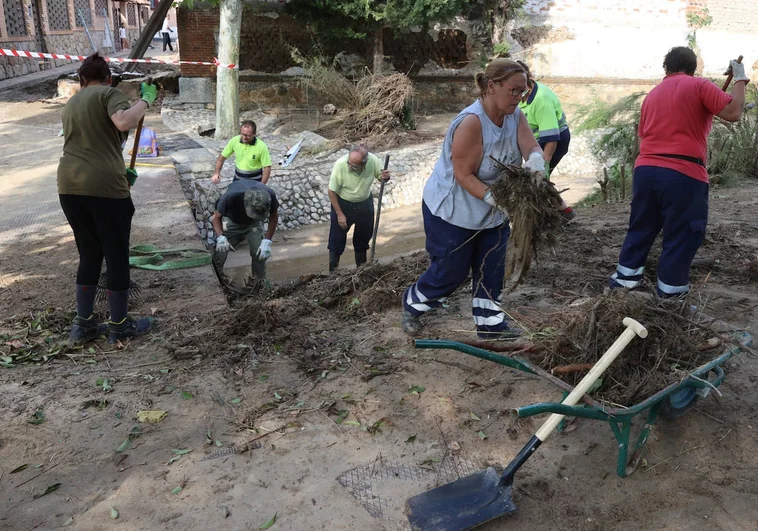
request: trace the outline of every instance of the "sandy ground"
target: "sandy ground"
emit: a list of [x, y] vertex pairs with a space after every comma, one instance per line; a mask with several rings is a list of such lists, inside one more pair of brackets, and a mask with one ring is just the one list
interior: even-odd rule
[[[561, 400], [560, 392], [544, 380], [454, 352], [415, 349], [399, 328], [397, 306], [378, 312], [331, 310], [303, 297], [282, 299], [282, 316], [274, 325], [245, 322], [250, 315], [227, 307], [206, 268], [166, 273], [134, 271], [144, 293], [134, 312], [157, 314], [159, 327], [154, 334], [117, 349], [102, 342], [53, 357], [49, 362], [0, 369], [0, 500], [0, 527], [10, 529], [55, 529], [67, 523], [71, 529], [257, 529], [276, 514], [274, 529], [402, 529], [405, 497], [485, 465], [509, 463], [543, 419], [509, 420], [509, 409], [531, 403]], [[721, 397], [713, 393], [678, 421], [658, 421], [647, 447], [643, 467], [626, 480], [614, 475], [617, 445], [608, 425], [581, 420], [545, 443], [516, 476], [517, 514], [482, 529], [705, 529], [754, 530], [758, 514], [755, 360], [745, 356], [730, 362]], [[61, 340], [71, 310], [76, 254], [70, 234], [55, 207], [54, 168], [60, 141], [40, 136], [57, 128], [57, 106], [40, 103], [2, 102], [0, 192], [4, 227], [27, 206], [50, 200], [49, 218], [33, 231], [22, 225], [4, 230], [0, 250], [0, 312], [1, 356], [11, 351], [10, 338], [33, 342], [39, 323], [52, 349]], [[620, 248], [629, 208], [624, 204], [608, 204], [581, 211], [556, 248], [534, 267], [527, 282], [504, 302], [512, 313], [525, 318], [603, 290]], [[693, 283], [710, 313], [754, 330], [758, 323], [758, 286], [747, 278], [745, 267], [758, 248], [757, 183], [751, 182], [713, 192], [709, 237], [698, 256], [711, 261], [693, 271]], [[188, 246], [195, 240], [177, 180], [167, 172], [144, 173], [134, 192], [138, 210], [132, 241]], [[439, 313], [428, 319], [423, 338], [473, 339], [469, 296], [465, 285]], [[260, 448], [201, 462], [203, 456], [259, 437]], [[144, 409], [168, 412], [158, 424], [139, 423], [135, 415]], [[278, 249], [301, 247], [308, 234], [300, 234]], [[8, 144], [34, 147], [25, 155], [7, 152]], [[51, 308], [46, 319], [32, 319], [29, 313]]]

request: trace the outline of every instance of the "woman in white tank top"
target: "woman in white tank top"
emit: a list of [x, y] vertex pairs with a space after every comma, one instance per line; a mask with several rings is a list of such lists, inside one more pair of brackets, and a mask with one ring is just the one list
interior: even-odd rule
[[489, 190], [499, 174], [492, 157], [503, 163], [521, 165], [522, 158], [527, 160], [526, 167], [534, 171], [544, 172], [543, 154], [523, 114], [518, 107], [523, 94], [527, 91], [527, 75], [522, 66], [508, 59], [495, 59], [475, 79], [481, 96], [454, 119], [446, 134], [441, 154], [424, 188], [422, 205], [426, 238], [426, 248], [430, 255], [430, 267], [404, 292], [402, 324], [405, 333], [416, 334], [420, 327], [419, 318], [423, 313], [440, 306], [472, 272], [472, 312], [479, 336], [489, 338], [521, 333], [518, 329], [509, 327], [501, 302], [506, 246], [510, 231], [506, 212], [497, 208]]

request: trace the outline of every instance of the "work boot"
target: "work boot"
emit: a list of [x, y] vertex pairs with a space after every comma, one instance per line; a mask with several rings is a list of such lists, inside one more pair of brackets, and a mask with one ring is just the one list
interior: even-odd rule
[[155, 321], [153, 317], [143, 317], [136, 320], [130, 317], [126, 317], [121, 321], [117, 323], [110, 321], [108, 323], [108, 339], [109, 343], [114, 344], [120, 341], [149, 332]]
[[571, 207], [567, 207], [567, 208], [561, 211], [560, 212], [561, 215], [566, 222], [569, 222], [576, 218], [576, 214]]
[[74, 320], [69, 336], [69, 340], [74, 343], [84, 343], [98, 338], [106, 334], [108, 328], [105, 323], [99, 323], [93, 314], [88, 318], [83, 318], [77, 315]]
[[477, 336], [481, 339], [488, 339], [492, 340], [503, 339], [512, 339], [520, 336], [524, 334], [524, 330], [514, 326], [509, 326], [506, 322], [506, 327], [501, 330], [496, 331], [492, 331], [484, 329], [477, 329]]
[[330, 273], [334, 271], [339, 266], [340, 256], [340, 255], [331, 251], [330, 250], [329, 257], [329, 271]]
[[403, 310], [401, 318], [401, 322], [402, 328], [405, 333], [409, 335], [414, 336], [418, 333], [421, 327], [420, 317], [414, 315], [407, 310]]
[[360, 251], [356, 250], [355, 253], [355, 260], [356, 266], [357, 268], [366, 263], [367, 261], [367, 251], [365, 250]]

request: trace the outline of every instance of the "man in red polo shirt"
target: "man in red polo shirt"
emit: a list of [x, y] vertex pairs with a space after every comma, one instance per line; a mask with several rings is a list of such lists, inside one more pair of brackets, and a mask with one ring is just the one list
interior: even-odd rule
[[707, 141], [714, 115], [732, 123], [740, 119], [745, 101], [745, 87], [749, 80], [745, 75], [744, 66], [734, 60], [730, 61], [734, 83], [731, 94], [727, 94], [706, 78], [693, 76], [697, 62], [694, 51], [685, 47], [674, 47], [666, 54], [663, 64], [666, 76], [646, 97], [642, 105], [639, 129], [640, 154], [635, 163], [630, 221], [616, 271], [611, 278], [611, 287], [637, 288], [643, 279], [647, 255], [659, 232], [663, 230], [662, 252], [659, 260], [657, 290], [660, 296], [666, 298], [686, 294], [689, 290], [689, 270], [693, 259], [704, 238], [707, 223], [709, 181], [706, 169]]

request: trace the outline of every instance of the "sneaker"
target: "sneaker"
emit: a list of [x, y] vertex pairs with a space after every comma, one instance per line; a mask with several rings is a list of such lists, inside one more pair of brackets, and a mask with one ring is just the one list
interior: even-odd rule
[[412, 314], [406, 310], [403, 310], [401, 318], [401, 322], [403, 331], [407, 334], [412, 336], [417, 334], [421, 327], [420, 318]]
[[136, 320], [130, 317], [126, 317], [121, 322], [117, 323], [110, 321], [108, 323], [108, 341], [112, 344], [125, 339], [144, 334], [150, 331], [155, 321], [153, 317], [143, 317]]
[[75, 317], [72, 328], [69, 334], [69, 340], [74, 343], [84, 343], [98, 338], [106, 334], [108, 328], [105, 323], [98, 323], [97, 319], [93, 315], [86, 319], [79, 316]]
[[498, 339], [512, 339], [520, 336], [524, 334], [523, 330], [517, 327], [513, 326], [509, 326], [504, 329], [499, 331], [477, 330], [477, 336], [481, 339], [497, 340]]

